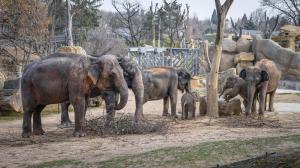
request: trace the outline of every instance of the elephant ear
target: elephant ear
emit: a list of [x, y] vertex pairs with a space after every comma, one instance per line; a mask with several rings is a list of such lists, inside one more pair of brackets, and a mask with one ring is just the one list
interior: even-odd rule
[[101, 64], [103, 63], [99, 62], [96, 62], [98, 63], [93, 63], [93, 64], [89, 66], [87, 72], [88, 70], [88, 78], [92, 81], [93, 85], [96, 85], [99, 79], [101, 68]]
[[261, 73], [261, 82], [264, 82], [269, 80], [269, 75], [266, 71], [262, 70]]
[[245, 80], [246, 78], [246, 70], [244, 69], [240, 72], [239, 77], [240, 77]]

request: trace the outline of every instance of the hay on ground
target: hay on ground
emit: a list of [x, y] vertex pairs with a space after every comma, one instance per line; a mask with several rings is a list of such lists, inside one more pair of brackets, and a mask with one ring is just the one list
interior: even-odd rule
[[168, 128], [168, 125], [166, 121], [147, 121], [143, 120], [139, 122], [135, 122], [135, 120], [133, 116], [127, 115], [122, 115], [118, 117], [115, 117], [113, 121], [108, 122], [106, 119], [106, 116], [103, 116], [96, 118], [88, 120], [86, 124], [87, 131], [94, 133], [98, 135], [109, 135], [114, 134], [118, 135], [133, 134], [139, 134], [158, 133], [165, 134]]

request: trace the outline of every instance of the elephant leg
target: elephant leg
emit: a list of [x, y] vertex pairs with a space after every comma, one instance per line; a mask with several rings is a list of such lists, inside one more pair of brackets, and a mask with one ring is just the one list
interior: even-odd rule
[[165, 97], [163, 100], [163, 116], [168, 116], [169, 102], [169, 97]]
[[184, 113], [185, 113], [183, 104], [181, 104], [182, 112], [181, 118], [183, 121], [184, 117]]
[[85, 118], [84, 119], [85, 109], [86, 109], [85, 104], [86, 104], [84, 96], [83, 96], [79, 98], [78, 97], [76, 101], [72, 102], [73, 107], [74, 105], [75, 113], [75, 129], [73, 135], [73, 136], [77, 137], [81, 137], [85, 136], [84, 130]]
[[266, 94], [265, 98], [265, 102], [264, 111], [268, 110], [267, 109], [267, 100], [268, 94]]
[[39, 105], [35, 108], [35, 112], [33, 114], [33, 134], [36, 135], [43, 135], [45, 133], [43, 129], [42, 128], [41, 117], [41, 113], [45, 106], [46, 105]]
[[34, 108], [30, 107], [26, 107], [26, 105], [22, 105], [26, 108], [22, 109], [24, 110], [23, 117], [22, 133], [22, 137], [24, 138], [28, 138], [30, 137], [32, 132], [31, 121], [32, 115], [34, 111]]
[[192, 111], [193, 109], [192, 114], [192, 118], [195, 118], [196, 109], [196, 105], [193, 105], [193, 107]]
[[270, 112], [274, 112], [275, 111], [274, 106], [274, 99], [276, 90], [272, 92], [271, 91], [269, 98], [269, 110]]
[[265, 103], [266, 98], [265, 100], [266, 94], [266, 89], [262, 89], [259, 93], [259, 101], [260, 99], [259, 104], [259, 115], [262, 116], [263, 116], [264, 112], [265, 105], [266, 101]]
[[174, 94], [170, 96], [171, 104], [171, 116], [175, 118], [179, 118], [178, 117], [176, 113], [177, 98], [177, 91], [176, 89]]
[[61, 125], [64, 127], [70, 127], [72, 124], [72, 122], [69, 117], [68, 108], [70, 104], [70, 102], [67, 102], [59, 104], [61, 105]]
[[115, 92], [109, 92], [105, 93], [103, 97], [105, 102], [106, 108], [107, 117], [106, 118], [107, 123], [105, 124], [107, 124], [111, 123], [114, 119], [115, 115], [115, 105], [117, 100], [116, 100], [116, 96]]
[[251, 111], [252, 110], [251, 112], [253, 113], [251, 114], [255, 116], [256, 114], [257, 108], [256, 104], [258, 100], [257, 101], [257, 97], [258, 93], [256, 91], [254, 95]]
[[246, 101], [244, 98], [243, 103], [245, 110], [248, 104], [247, 100]]

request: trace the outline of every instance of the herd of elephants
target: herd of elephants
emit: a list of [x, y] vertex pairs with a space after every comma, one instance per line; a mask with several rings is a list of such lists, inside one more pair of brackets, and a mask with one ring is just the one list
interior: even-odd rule
[[[46, 105], [61, 103], [62, 112], [61, 117], [61, 121], [63, 125], [68, 125], [71, 123], [68, 112], [68, 106], [72, 103], [75, 113], [75, 129], [73, 135], [77, 137], [85, 136], [84, 128], [86, 112], [89, 98], [92, 97], [100, 96], [105, 100], [108, 122], [114, 118], [115, 110], [119, 110], [125, 107], [128, 99], [128, 88], [132, 90], [135, 96], [135, 119], [137, 123], [144, 118], [143, 113], [143, 104], [148, 101], [163, 99], [163, 116], [169, 116], [168, 112], [169, 104], [171, 104], [171, 116], [177, 119], [176, 110], [178, 89], [185, 93], [182, 97], [181, 101], [182, 109], [182, 116], [187, 117], [187, 112], [192, 112], [195, 117], [195, 99], [192, 95], [190, 81], [192, 77], [188, 71], [182, 68], [178, 69], [170, 67], [158, 67], [142, 70], [133, 59], [126, 57], [107, 55], [96, 57], [84, 55], [68, 53], [54, 53], [30, 64], [25, 67], [21, 81], [21, 90], [24, 115], [23, 117], [22, 137], [27, 138], [33, 135], [43, 135], [44, 131], [42, 127], [41, 118], [41, 112]], [[269, 60], [263, 59], [251, 67], [245, 69], [240, 72], [239, 76], [233, 76], [228, 78], [221, 94], [227, 101], [239, 94], [244, 100], [245, 114], [256, 113], [256, 101], [259, 101], [259, 116], [263, 116], [266, 106], [266, 98], [268, 93], [270, 95], [269, 110], [274, 111], [273, 105], [274, 95], [281, 77], [281, 73], [273, 62]], [[33, 124], [30, 123], [33, 117]]]

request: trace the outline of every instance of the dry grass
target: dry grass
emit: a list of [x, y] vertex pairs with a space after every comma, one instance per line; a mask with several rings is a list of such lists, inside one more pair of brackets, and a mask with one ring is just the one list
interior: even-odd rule
[[94, 133], [98, 135], [110, 135], [114, 134], [118, 135], [133, 134], [139, 134], [158, 133], [163, 134], [167, 133], [168, 127], [168, 122], [166, 121], [149, 121], [143, 120], [139, 122], [135, 121], [133, 116], [125, 114], [117, 117], [115, 117], [113, 121], [107, 121], [106, 116], [103, 116], [96, 118], [88, 120], [86, 124], [86, 128], [88, 132]]

